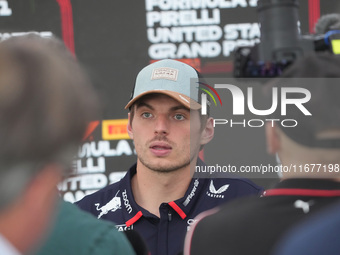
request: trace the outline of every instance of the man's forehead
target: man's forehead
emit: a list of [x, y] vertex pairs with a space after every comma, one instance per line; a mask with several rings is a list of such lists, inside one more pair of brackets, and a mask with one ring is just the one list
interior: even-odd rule
[[181, 103], [178, 101], [167, 95], [159, 93], [152, 93], [154, 94], [149, 94], [142, 97], [135, 103], [136, 107], [138, 108], [142, 106], [152, 106], [153, 104], [164, 103], [164, 102], [168, 103], [171, 108], [176, 107], [174, 108], [180, 109], [182, 108], [188, 110], [189, 112], [189, 109]]

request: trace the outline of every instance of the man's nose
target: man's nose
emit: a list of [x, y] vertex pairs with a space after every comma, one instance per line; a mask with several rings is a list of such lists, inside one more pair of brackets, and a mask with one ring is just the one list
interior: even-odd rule
[[169, 121], [166, 116], [158, 116], [155, 122], [155, 125], [154, 130], [155, 134], [162, 135], [168, 134], [169, 128]]

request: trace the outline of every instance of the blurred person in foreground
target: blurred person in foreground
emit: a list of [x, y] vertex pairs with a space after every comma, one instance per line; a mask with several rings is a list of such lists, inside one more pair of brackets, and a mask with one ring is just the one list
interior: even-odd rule
[[[32, 33], [25, 36], [11, 38], [0, 43], [0, 204], [0, 253], [6, 255], [33, 254], [37, 250], [50, 229], [62, 223], [63, 219], [58, 219], [57, 225], [53, 224], [56, 213], [60, 210], [59, 203], [68, 208], [69, 213], [77, 213], [79, 209], [71, 205], [65, 205], [58, 195], [57, 184], [61, 181], [62, 177], [68, 174], [72, 160], [77, 150], [88, 123], [95, 115], [97, 107], [97, 99], [84, 72], [71, 55], [57, 39], [46, 39]], [[92, 246], [93, 251], [97, 249], [95, 241], [101, 240], [100, 235], [108, 233], [110, 228], [115, 229], [113, 225], [106, 226], [106, 232], [102, 231], [98, 233], [99, 225], [106, 225], [93, 217], [92, 224], [83, 221], [84, 226], [76, 231], [72, 228], [80, 226], [77, 222], [83, 219], [79, 218], [63, 226], [59, 240], [52, 240], [60, 244], [68, 239], [70, 246], [80, 244], [73, 238], [81, 238], [83, 247]], [[115, 254], [112, 250], [106, 253], [97, 253], [89, 251], [82, 253], [80, 248], [71, 253], [63, 252], [67, 247], [56, 245], [58, 254]], [[88, 237], [77, 231], [85, 231], [97, 233], [98, 239], [91, 239], [95, 234]], [[128, 254], [133, 254], [125, 238], [120, 238], [121, 242], [126, 241]]]
[[[282, 180], [274, 187], [264, 192], [263, 198], [241, 199], [198, 217], [199, 221], [186, 237], [185, 254], [189, 255], [204, 254], [231, 254], [235, 255], [256, 254], [271, 254], [275, 245], [285, 232], [301, 220], [340, 200], [340, 176], [339, 172], [340, 156], [340, 88], [339, 84], [340, 70], [340, 57], [329, 54], [313, 55], [301, 57], [285, 71], [281, 78], [272, 82], [266, 89], [289, 87], [301, 87], [306, 89], [310, 92], [311, 98], [301, 105], [287, 104], [286, 116], [279, 116], [276, 111], [272, 119], [293, 119], [297, 121], [297, 125], [293, 127], [283, 127], [280, 122], [268, 123], [266, 127], [267, 148], [269, 153], [277, 154], [282, 164]], [[305, 115], [301, 110], [304, 106], [312, 115]], [[296, 95], [303, 98], [303, 95]]]
[[193, 178], [196, 166], [206, 166], [198, 156], [202, 147], [214, 137], [213, 119], [207, 115], [201, 115], [200, 92], [198, 85], [200, 74], [191, 66], [176, 60], [165, 59], [152, 63], [141, 70], [138, 74], [132, 96], [125, 108], [130, 110], [127, 130], [134, 142], [137, 155], [137, 163], [132, 166], [122, 180], [87, 196], [78, 202], [79, 207], [90, 212], [99, 218], [112, 221], [126, 229], [133, 229], [139, 232], [146, 242], [152, 255], [176, 255], [183, 252], [184, 240], [187, 230], [193, 222], [193, 218], [204, 211], [242, 196], [262, 194], [262, 189], [249, 180], [236, 178]]
[[340, 232], [340, 203], [337, 203], [314, 215], [308, 219], [302, 222], [295, 227], [291, 229], [279, 243], [277, 246], [276, 251], [272, 254], [279, 255], [325, 255], [323, 254], [332, 255], [336, 255], [340, 254], [340, 244], [339, 240]]
[[[336, 255], [340, 253], [340, 243], [337, 241], [340, 234], [340, 202], [335, 205], [328, 207], [321, 212], [308, 219], [303, 221], [295, 227], [292, 228], [282, 239], [277, 247], [275, 254], [284, 255], [297, 255], [302, 254], [317, 255], [321, 254]], [[324, 34], [333, 30], [339, 30], [340, 26], [340, 13], [331, 13], [321, 16], [315, 26], [315, 32], [318, 34]]]

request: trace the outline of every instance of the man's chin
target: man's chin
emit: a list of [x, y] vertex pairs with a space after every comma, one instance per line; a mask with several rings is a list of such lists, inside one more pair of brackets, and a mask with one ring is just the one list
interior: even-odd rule
[[156, 172], [163, 173], [169, 173], [180, 170], [184, 168], [189, 166], [190, 162], [185, 163], [181, 164], [176, 164], [176, 165], [169, 163], [165, 162], [159, 163], [154, 163], [150, 164], [146, 163], [146, 164], [142, 162], [142, 164], [148, 168], [149, 169]]

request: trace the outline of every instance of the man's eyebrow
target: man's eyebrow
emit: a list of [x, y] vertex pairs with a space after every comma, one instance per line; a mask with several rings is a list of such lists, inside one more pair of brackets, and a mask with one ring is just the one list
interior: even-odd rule
[[141, 102], [136, 105], [136, 109], [143, 107], [146, 107], [152, 110], [155, 110], [153, 109], [155, 108], [150, 105], [144, 102]]
[[169, 110], [173, 111], [180, 110], [184, 110], [190, 112], [190, 110], [186, 107], [182, 105], [178, 105], [178, 106], [173, 107]]
[[[188, 112], [191, 111], [188, 108], [182, 105], [178, 105], [178, 106], [171, 107], [170, 110], [171, 111], [184, 110]], [[142, 107], [146, 107], [152, 110], [156, 109], [152, 106], [144, 102], [141, 102], [136, 105], [136, 109], [138, 109]]]

